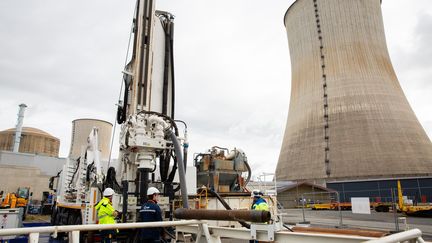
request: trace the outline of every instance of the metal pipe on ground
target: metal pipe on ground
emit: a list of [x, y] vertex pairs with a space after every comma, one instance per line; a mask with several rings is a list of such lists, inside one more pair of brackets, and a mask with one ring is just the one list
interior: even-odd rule
[[204, 210], [188, 209], [180, 208], [175, 210], [174, 216], [179, 219], [191, 219], [212, 220], [239, 221], [246, 221], [260, 223], [268, 222], [271, 218], [270, 211], [250, 210]]
[[330, 228], [310, 227], [294, 227], [292, 228], [293, 232], [314, 233], [327, 233], [334, 234], [353, 235], [369, 237], [381, 237], [385, 236], [389, 234], [389, 232], [385, 231], [370, 230], [350, 229], [338, 229]]

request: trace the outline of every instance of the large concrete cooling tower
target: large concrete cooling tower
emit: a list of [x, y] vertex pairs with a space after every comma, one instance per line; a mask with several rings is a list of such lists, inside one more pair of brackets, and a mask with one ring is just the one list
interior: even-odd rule
[[112, 124], [106, 121], [95, 119], [77, 119], [72, 121], [73, 126], [72, 130], [71, 149], [70, 147], [69, 157], [75, 159], [81, 156], [81, 152], [87, 145], [87, 139], [93, 127], [97, 127], [99, 131], [99, 149], [101, 153], [101, 161], [108, 161], [110, 153], [110, 147], [112, 128]]
[[359, 179], [404, 176], [432, 175], [432, 146], [430, 140], [415, 116], [400, 86], [389, 57], [385, 39], [380, 0], [297, 0], [287, 10], [284, 20], [288, 36], [292, 70], [292, 90], [287, 123], [276, 172], [278, 180], [313, 180], [318, 183], [341, 179]]

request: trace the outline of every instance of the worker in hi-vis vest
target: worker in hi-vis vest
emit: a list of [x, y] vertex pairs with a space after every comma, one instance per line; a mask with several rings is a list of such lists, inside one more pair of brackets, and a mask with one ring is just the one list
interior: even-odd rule
[[253, 202], [251, 208], [253, 210], [258, 210], [269, 211], [269, 206], [265, 199], [261, 197], [263, 196], [263, 193], [259, 190], [253, 190], [252, 195], [253, 198]]
[[[96, 210], [98, 210], [98, 223], [101, 224], [114, 224], [116, 223], [115, 218], [118, 214], [118, 210], [117, 212], [112, 205], [112, 197], [115, 191], [111, 188], [106, 188], [103, 192], [103, 198], [99, 201], [95, 207]], [[101, 238], [102, 236], [101, 242], [104, 243], [111, 243], [113, 237], [117, 231], [118, 230], [102, 230], [101, 233]]]
[[[263, 193], [259, 190], [255, 189], [251, 194], [251, 197], [253, 197], [253, 200], [251, 208], [252, 210], [256, 210], [269, 211], [269, 206], [265, 199], [263, 197], [262, 199]], [[256, 243], [259, 241], [255, 240], [251, 240], [248, 242], [252, 243]]]

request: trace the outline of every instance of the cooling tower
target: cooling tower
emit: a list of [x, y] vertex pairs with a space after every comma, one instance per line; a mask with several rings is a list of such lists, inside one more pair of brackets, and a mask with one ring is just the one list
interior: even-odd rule
[[341, 179], [360, 179], [405, 176], [432, 175], [432, 146], [430, 140], [421, 126], [403, 93], [391, 63], [386, 44], [380, 0], [297, 0], [290, 6], [285, 15], [284, 22], [287, 31], [292, 69], [292, 86], [288, 118], [276, 172], [277, 180], [313, 180], [318, 183]]
[[87, 139], [93, 127], [97, 127], [99, 131], [99, 149], [101, 153], [101, 160], [108, 161], [110, 153], [111, 134], [112, 130], [112, 124], [106, 121], [95, 119], [77, 119], [72, 121], [73, 125], [72, 132], [71, 146], [70, 150], [69, 157], [75, 159], [81, 156], [82, 149], [87, 147]]

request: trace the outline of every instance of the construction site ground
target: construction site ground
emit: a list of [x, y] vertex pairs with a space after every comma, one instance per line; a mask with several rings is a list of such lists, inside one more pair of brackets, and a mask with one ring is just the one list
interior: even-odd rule
[[[393, 212], [376, 212], [371, 210], [371, 214], [354, 214], [350, 211], [341, 211], [343, 227], [354, 228], [361, 228], [365, 229], [395, 231], [395, 217]], [[322, 227], [339, 227], [340, 223], [340, 215], [339, 211], [327, 210], [317, 210], [305, 209], [305, 220], [310, 222], [311, 226]], [[396, 214], [399, 219], [399, 229], [401, 230], [417, 228], [423, 232], [423, 239], [427, 241], [432, 241], [432, 218], [415, 217], [411, 217], [398, 213]], [[294, 225], [303, 222], [303, 214], [302, 209], [284, 209], [283, 221], [289, 225]], [[404, 219], [400, 217], [404, 217], [406, 221], [405, 225]]]

